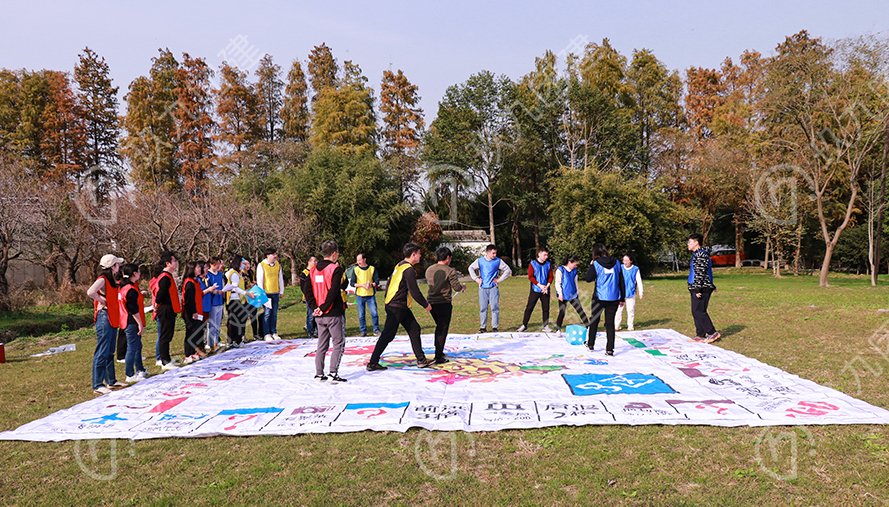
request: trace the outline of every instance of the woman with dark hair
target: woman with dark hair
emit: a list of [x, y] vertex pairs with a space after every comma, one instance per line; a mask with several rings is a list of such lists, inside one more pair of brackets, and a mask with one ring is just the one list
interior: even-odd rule
[[618, 309], [615, 320], [615, 329], [620, 331], [621, 327], [623, 309], [626, 308], [628, 329], [630, 331], [634, 331], [634, 324], [636, 296], [641, 300], [643, 297], [643, 286], [639, 268], [635, 264], [635, 257], [628, 253], [623, 256], [621, 269], [625, 284], [625, 306]]
[[155, 285], [152, 289], [159, 328], [158, 360], [164, 371], [177, 368], [179, 364], [170, 356], [170, 347], [175, 329], [175, 323], [176, 315], [182, 311], [180, 297], [174, 276], [178, 273], [179, 266], [178, 259], [173, 252], [162, 252], [157, 268], [161, 270]]
[[135, 264], [126, 264], [121, 269], [122, 281], [119, 291], [119, 299], [121, 323], [125, 331], [127, 342], [127, 350], [125, 358], [125, 366], [126, 382], [133, 383], [144, 379], [149, 376], [143, 364], [141, 355], [142, 351], [142, 336], [145, 328], [144, 299], [139, 289], [138, 283], [141, 277], [140, 268]]
[[118, 286], [115, 281], [114, 276], [123, 260], [111, 254], [107, 254], [101, 258], [100, 263], [102, 270], [99, 276], [87, 291], [88, 296], [94, 300], [94, 316], [97, 339], [93, 362], [92, 375], [92, 385], [95, 394], [99, 395], [108, 393], [115, 389], [126, 387], [127, 384], [116, 381], [114, 356], [117, 331], [120, 324], [119, 319]]
[[[209, 322], [209, 311], [211, 307], [212, 290], [208, 274], [207, 263], [204, 261], [196, 261], [199, 269], [200, 273], [197, 277], [202, 293], [203, 322]], [[204, 332], [202, 339], [203, 347], [197, 347], [196, 352], [200, 355], [205, 355], [204, 346], [208, 352], [215, 349], [211, 334], [209, 331], [209, 325], [203, 326]]]
[[556, 330], [558, 334], [562, 333], [561, 329], [566, 310], [567, 304], [571, 304], [580, 318], [584, 326], [589, 326], [589, 321], [582, 307], [578, 292], [577, 281], [578, 276], [577, 267], [579, 263], [579, 258], [573, 254], [568, 254], [563, 263], [556, 271], [554, 277], [554, 282], [559, 303], [559, 311], [556, 323]]
[[203, 271], [195, 260], [186, 265], [182, 296], [182, 312], [185, 325], [184, 353], [185, 357], [184, 364], [189, 364], [200, 359], [201, 355], [196, 352], [198, 348], [203, 347], [204, 329], [206, 325], [203, 306], [203, 292], [200, 287], [199, 278]]
[[[247, 263], [241, 255], [234, 255], [229, 262], [229, 268], [225, 274], [227, 292], [225, 291], [226, 306], [228, 313], [227, 331], [229, 347], [239, 347], [245, 338], [247, 326], [250, 320], [250, 313], [248, 309], [247, 298], [254, 299], [255, 295], [246, 291], [246, 280], [242, 273], [244, 269], [248, 268]], [[232, 299], [232, 291], [239, 296]]]
[[587, 271], [585, 279], [588, 283], [595, 282], [595, 289], [593, 294], [591, 311], [592, 319], [589, 330], [588, 349], [593, 350], [599, 322], [603, 312], [607, 339], [605, 355], [613, 356], [615, 343], [615, 318], [618, 306], [624, 306], [625, 296], [625, 286], [622, 273], [616, 259], [609, 255], [608, 251], [603, 244], [598, 243], [593, 246], [593, 258]]

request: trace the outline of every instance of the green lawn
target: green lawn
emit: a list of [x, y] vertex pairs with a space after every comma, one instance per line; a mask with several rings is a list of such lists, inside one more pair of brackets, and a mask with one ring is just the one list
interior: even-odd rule
[[[517, 430], [486, 433], [376, 432], [298, 436], [47, 443], [0, 442], [0, 505], [177, 505], [182, 504], [217, 505], [295, 504], [302, 505], [754, 505], [886, 505], [889, 500], [889, 429], [877, 425], [741, 428], [698, 426], [621, 426], [616, 425]], [[715, 344], [889, 409], [889, 340], [879, 341], [881, 352], [868, 342], [889, 316], [889, 284], [871, 288], [866, 277], [832, 275], [830, 288], [818, 288], [816, 276], [774, 278], [757, 271], [719, 270], [715, 276], [719, 289], [711, 302], [711, 314], [724, 339]], [[95, 333], [89, 328], [15, 341], [6, 348], [7, 364], [0, 364], [0, 432], [93, 398], [89, 380]], [[645, 299], [637, 304], [637, 328], [671, 328], [686, 334], [694, 334], [684, 276], [661, 276], [645, 281]], [[501, 298], [501, 330], [514, 330], [520, 323], [528, 288], [527, 280], [515, 277], [505, 283]], [[477, 297], [473, 289], [456, 299], [452, 331], [471, 333], [478, 328]], [[303, 337], [304, 310], [294, 290], [286, 295], [279, 328], [283, 337]], [[77, 342], [78, 351], [39, 358], [27, 357], [50, 346]], [[144, 343], [149, 371], [158, 372], [152, 359], [154, 329], [148, 329]], [[357, 313], [349, 309], [347, 334], [357, 335]], [[425, 332], [432, 332], [432, 320], [425, 312], [415, 311]], [[540, 325], [539, 307], [533, 316], [531, 330]], [[778, 441], [773, 455], [767, 441]]]

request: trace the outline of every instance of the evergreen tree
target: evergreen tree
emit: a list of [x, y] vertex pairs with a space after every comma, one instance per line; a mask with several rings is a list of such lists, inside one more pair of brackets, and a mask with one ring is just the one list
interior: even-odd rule
[[410, 83], [400, 68], [396, 74], [388, 70], [384, 72], [381, 85], [380, 102], [380, 111], [383, 115], [382, 140], [382, 157], [394, 171], [394, 175], [400, 182], [400, 192], [402, 201], [408, 200], [412, 190], [419, 190], [419, 147], [424, 127], [423, 110], [417, 106], [420, 99], [417, 86]]
[[313, 147], [333, 146], [345, 152], [374, 154], [376, 150], [376, 128], [373, 107], [373, 90], [366, 86], [367, 80], [361, 73], [361, 68], [347, 60], [344, 64], [344, 77], [338, 88], [325, 86], [318, 95], [314, 106], [315, 110], [311, 138]]
[[84, 114], [70, 86], [68, 78], [64, 73], [56, 71], [47, 71], [46, 75], [49, 83], [50, 91], [50, 99], [43, 113], [43, 123], [46, 131], [41, 148], [51, 167], [48, 173], [49, 178], [56, 183], [64, 183], [72, 176], [76, 176], [83, 170], [88, 156], [87, 141], [87, 127]]
[[309, 57], [308, 68], [310, 82], [315, 94], [312, 99], [314, 103], [317, 99], [319, 93], [326, 87], [337, 87], [337, 82], [338, 66], [330, 48], [324, 43], [320, 46], [315, 46], [310, 53]]
[[83, 113], [87, 131], [87, 144], [85, 152], [85, 164], [90, 171], [90, 175], [101, 188], [107, 191], [109, 186], [116, 186], [122, 182], [119, 149], [120, 121], [118, 115], [117, 87], [112, 86], [109, 67], [103, 58], [87, 47], [79, 57], [79, 63], [75, 66], [74, 75], [78, 85], [78, 97]]
[[309, 132], [308, 87], [305, 74], [299, 60], [294, 60], [288, 75], [281, 113], [282, 127], [282, 136], [285, 140], [289, 140], [298, 143], [302, 143], [308, 140]]

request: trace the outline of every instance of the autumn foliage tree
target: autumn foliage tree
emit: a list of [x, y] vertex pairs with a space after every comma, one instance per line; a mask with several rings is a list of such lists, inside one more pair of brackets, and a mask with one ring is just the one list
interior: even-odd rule
[[212, 115], [212, 99], [209, 79], [212, 72], [202, 58], [193, 58], [184, 52], [182, 63], [175, 73], [178, 86], [174, 90], [177, 98], [175, 111], [177, 147], [176, 157], [181, 167], [183, 188], [189, 193], [199, 194], [206, 190], [208, 183], [208, 177], [213, 175], [214, 155], [212, 141], [215, 125]]
[[424, 128], [423, 110], [419, 106], [418, 87], [410, 82], [400, 69], [395, 73], [389, 70], [384, 71], [380, 95], [380, 111], [382, 115], [383, 125], [381, 131], [381, 155], [389, 166], [400, 183], [402, 201], [409, 200], [409, 196], [419, 191], [419, 150]]

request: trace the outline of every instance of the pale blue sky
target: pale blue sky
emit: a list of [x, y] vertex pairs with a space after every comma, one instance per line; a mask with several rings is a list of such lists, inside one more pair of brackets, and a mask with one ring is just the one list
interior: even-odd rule
[[534, 59], [548, 49], [558, 52], [581, 40], [599, 42], [606, 37], [628, 58], [635, 48], [648, 48], [671, 69], [682, 71], [691, 66], [717, 67], [727, 55], [736, 59], [744, 49], [755, 49], [768, 56], [785, 37], [805, 28], [813, 35], [833, 39], [869, 33], [889, 33], [889, 6], [878, 0], [717, 2], [713, 1], [571, 1], [544, 3], [525, 1], [381, 2], [305, 2], [165, 1], [137, 2], [113, 1], [39, 2], [6, 2], [0, 22], [0, 68], [72, 70], [84, 45], [106, 58], [122, 97], [133, 78], [146, 74], [159, 47], [169, 47], [178, 57], [183, 51], [206, 59], [215, 70], [231, 40], [243, 35], [255, 52], [271, 54], [286, 71], [294, 57], [304, 61], [312, 47], [326, 41], [339, 61], [350, 59], [361, 66], [378, 96], [380, 76], [386, 68], [401, 69], [419, 89], [427, 118], [432, 118], [447, 86], [461, 82], [482, 69], [517, 79], [532, 69]]

